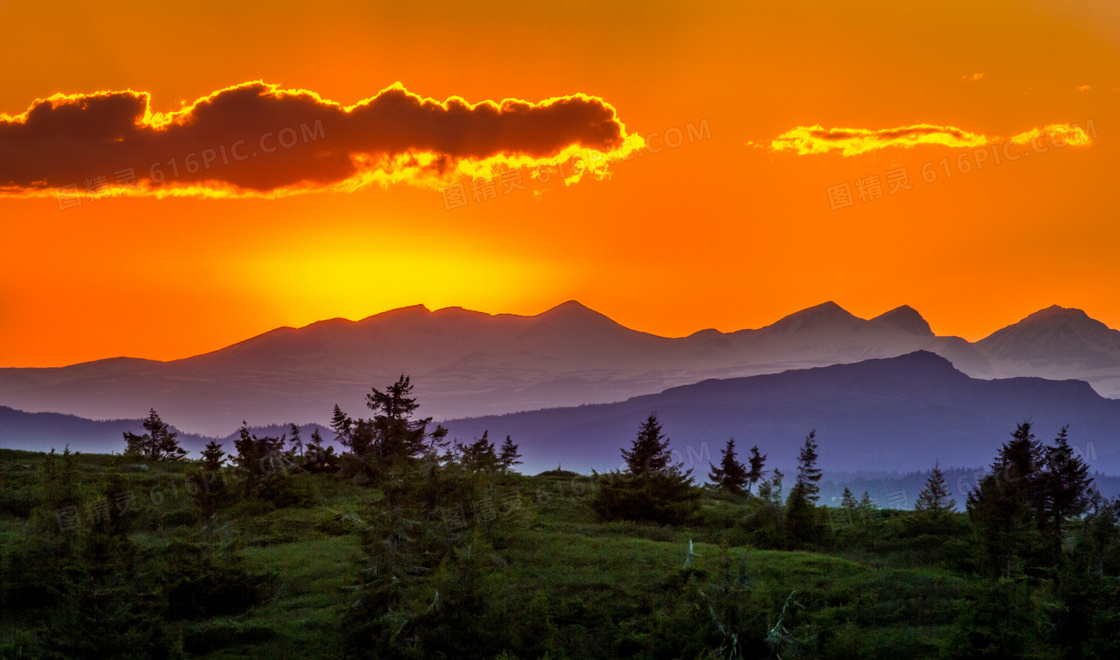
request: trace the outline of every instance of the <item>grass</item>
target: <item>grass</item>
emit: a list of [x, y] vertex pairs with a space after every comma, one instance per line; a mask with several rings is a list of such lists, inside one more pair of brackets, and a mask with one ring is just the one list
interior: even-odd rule
[[[852, 551], [842, 554], [752, 548], [741, 542], [746, 509], [742, 501], [707, 497], [700, 521], [680, 527], [597, 521], [585, 502], [590, 489], [585, 479], [566, 474], [516, 478], [512, 485], [523, 495], [515, 532], [504, 537], [491, 553], [488, 583], [515, 602], [527, 602], [539, 595], [545, 598], [559, 638], [577, 658], [581, 647], [590, 651], [622, 635], [642, 640], [651, 635], [646, 622], [669, 621], [674, 599], [687, 582], [713, 579], [725, 566], [742, 564], [751, 603], [760, 618], [773, 626], [792, 592], [795, 612], [786, 616], [825, 634], [820, 643], [830, 657], [936, 657], [964, 600], [970, 576], [948, 569], [910, 566], [875, 553]], [[361, 552], [360, 523], [339, 521], [345, 516], [370, 517], [376, 510], [379, 492], [325, 476], [304, 475], [307, 496], [301, 505], [276, 509], [245, 501], [222, 513], [222, 533], [239, 544], [247, 566], [279, 576], [267, 600], [237, 616], [211, 618], [184, 624], [186, 648], [199, 658], [281, 657], [312, 658], [345, 657], [339, 622], [352, 597]], [[159, 465], [147, 470], [132, 469], [123, 457], [78, 456], [82, 494], [89, 497], [106, 474], [120, 469], [129, 487], [148, 495], [133, 541], [152, 548], [191, 531], [189, 498], [169, 495], [185, 491], [186, 464]], [[32, 524], [20, 503], [40, 490], [41, 454], [0, 449], [0, 554], [19, 545]], [[0, 649], [13, 646], [36, 625], [33, 617], [5, 616], [0, 624]], [[690, 538], [695, 540], [692, 569], [683, 568]], [[153, 505], [152, 491], [165, 493], [160, 505]]]

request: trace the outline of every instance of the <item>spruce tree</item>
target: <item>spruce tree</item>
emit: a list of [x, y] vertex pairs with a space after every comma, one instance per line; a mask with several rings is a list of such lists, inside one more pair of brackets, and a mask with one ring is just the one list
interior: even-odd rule
[[459, 445], [458, 447], [463, 466], [474, 471], [491, 471], [498, 467], [498, 460], [493, 443], [488, 440], [488, 430], [486, 430], [481, 438], [468, 445]]
[[1063, 524], [1071, 518], [1083, 515], [1093, 502], [1096, 491], [1092, 484], [1093, 480], [1088, 474], [1088, 466], [1082, 458], [1075, 455], [1069, 443], [1068, 426], [1061, 429], [1053, 445], [1045, 447], [1047, 472], [1043, 478], [1045, 497], [1043, 522], [1049, 527], [1047, 534], [1054, 549], [1060, 551]]
[[917, 500], [915, 510], [938, 516], [948, 514], [955, 510], [956, 502], [952, 497], [945, 481], [943, 472], [940, 470], [939, 463], [935, 462], [935, 466]]
[[[371, 428], [373, 432], [374, 451], [379, 459], [384, 462], [391, 462], [399, 459], [419, 456], [425, 452], [424, 438], [428, 436], [427, 425], [431, 423], [432, 417], [413, 419], [413, 415], [420, 405], [412, 394], [413, 387], [409, 376], [402, 374], [398, 380], [383, 391], [373, 388], [366, 396], [368, 408], [374, 412]], [[438, 434], [442, 440], [441, 427], [437, 427], [433, 437]]]
[[335, 433], [335, 440], [345, 446], [349, 446], [349, 443], [353, 422], [340, 408], [339, 404], [335, 404], [330, 425], [331, 430]]
[[1003, 445], [987, 476], [983, 477], [967, 497], [967, 509], [978, 536], [976, 547], [980, 562], [989, 572], [1009, 577], [1017, 571], [1021, 558], [1030, 551], [1037, 539], [1039, 516], [1045, 505], [1045, 492], [1040, 468], [1043, 462], [1043, 448], [1036, 440], [1028, 421], [1018, 425], [1010, 440]]
[[721, 462], [719, 467], [710, 464], [711, 468], [709, 478], [721, 491], [734, 494], [740, 494], [744, 492], [744, 487], [748, 480], [748, 473], [744, 465], [738, 461], [734, 446], [734, 439], [730, 438], [722, 454]]
[[297, 455], [303, 457], [305, 448], [300, 436], [300, 428], [295, 423], [291, 423], [289, 433], [291, 446], [290, 451], [293, 456]]
[[142, 426], [147, 432], [142, 435], [137, 435], [130, 432], [123, 433], [126, 444], [126, 453], [139, 455], [143, 458], [150, 461], [169, 460], [180, 460], [184, 458], [187, 452], [179, 446], [176, 432], [171, 432], [168, 424], [164, 423], [154, 409], [150, 409], [149, 416], [143, 421]]
[[750, 456], [748, 461], [750, 468], [747, 474], [747, 491], [749, 495], [752, 492], [754, 485], [762, 481], [766, 471], [764, 468], [766, 459], [766, 454], [761, 454], [757, 445], [754, 445], [750, 451]]
[[522, 465], [521, 456], [518, 445], [512, 441], [511, 436], [507, 435], [505, 440], [501, 446], [498, 458], [498, 463], [499, 469], [503, 472], [510, 472], [514, 465]]
[[800, 488], [806, 500], [815, 504], [819, 498], [819, 488], [818, 483], [822, 477], [822, 471], [816, 467], [818, 458], [817, 449], [818, 445], [815, 440], [815, 430], [812, 430], [805, 440], [798, 459], [798, 471], [795, 489]]
[[859, 507], [852, 493], [848, 487], [845, 487], [842, 496], [841, 507], [846, 509], [853, 510]]
[[669, 440], [662, 433], [662, 428], [655, 413], [651, 413], [647, 419], [640, 427], [637, 438], [633, 442], [630, 451], [622, 450], [622, 456], [627, 464], [629, 473], [633, 475], [641, 475], [665, 471], [670, 459]]

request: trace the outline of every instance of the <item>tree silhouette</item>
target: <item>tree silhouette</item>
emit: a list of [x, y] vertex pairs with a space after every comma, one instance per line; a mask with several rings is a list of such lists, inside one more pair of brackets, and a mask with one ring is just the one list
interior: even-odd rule
[[295, 423], [291, 423], [289, 432], [291, 447], [290, 451], [293, 455], [304, 456], [304, 445], [300, 437], [300, 428]]
[[500, 470], [504, 472], [508, 472], [512, 470], [513, 466], [522, 464], [521, 457], [518, 445], [512, 441], [511, 436], [507, 435], [501, 447], [498, 457], [498, 465]]
[[991, 572], [1010, 577], [1022, 555], [1030, 549], [1037, 536], [1037, 518], [1043, 507], [1045, 497], [1040, 478], [1043, 450], [1041, 444], [1036, 440], [1029, 421], [1018, 425], [1010, 441], [1004, 443], [991, 467], [991, 473], [982, 478], [969, 494], [967, 501], [968, 513], [978, 535], [977, 553], [981, 564]]
[[418, 455], [425, 451], [424, 441], [427, 425], [431, 423], [432, 418], [412, 419], [413, 413], [418, 409], [419, 405], [412, 393], [413, 386], [408, 376], [402, 374], [398, 380], [383, 392], [373, 387], [367, 397], [367, 406], [374, 414], [372, 425], [374, 450], [379, 459], [386, 462]]
[[751, 493], [755, 484], [763, 480], [766, 471], [764, 469], [766, 458], [766, 454], [761, 454], [757, 445], [754, 445], [751, 449], [748, 461], [750, 468], [747, 474], [747, 493]]
[[1075, 455], [1068, 438], [1068, 426], [1061, 429], [1053, 445], [1047, 446], [1045, 450], [1047, 471], [1043, 478], [1045, 497], [1043, 522], [1047, 524], [1052, 549], [1056, 552], [1060, 552], [1063, 526], [1070, 518], [1083, 515], [1088, 510], [1094, 499], [1095, 489], [1092, 484], [1093, 480], [1088, 474], [1088, 466], [1082, 458]]
[[627, 464], [629, 473], [633, 475], [640, 475], [664, 471], [670, 460], [669, 441], [662, 433], [662, 428], [655, 413], [651, 413], [647, 419], [641, 426], [630, 450], [622, 450], [623, 459]]
[[816, 467], [818, 457], [814, 429], [806, 438], [799, 455], [797, 480], [790, 492], [786, 507], [786, 524], [792, 539], [797, 542], [812, 542], [818, 540], [822, 531], [815, 504], [819, 498], [819, 488], [818, 483], [822, 476], [821, 470]]
[[711, 471], [708, 478], [722, 491], [734, 494], [740, 494], [744, 492], [744, 487], [748, 481], [748, 473], [744, 465], [737, 460], [734, 444], [733, 438], [728, 441], [725, 449], [721, 450], [722, 454], [720, 466], [711, 465]]
[[815, 439], [815, 430], [812, 430], [805, 440], [798, 459], [797, 480], [794, 489], [801, 489], [806, 499], [814, 504], [819, 498], [819, 488], [818, 483], [822, 477], [822, 471], [816, 467], [818, 458], [817, 449], [818, 445]]
[[149, 415], [141, 425], [147, 432], [141, 436], [128, 432], [122, 433], [127, 444], [126, 453], [137, 454], [150, 461], [169, 460], [180, 460], [185, 457], [187, 452], [178, 445], [177, 433], [170, 431], [168, 424], [164, 423], [155, 410], [151, 409]]
[[952, 497], [945, 481], [944, 475], [936, 461], [935, 465], [915, 505], [915, 510], [935, 515], [942, 515], [950, 513], [955, 510], [956, 502]]
[[488, 440], [488, 429], [482, 437], [467, 445], [458, 444], [458, 450], [464, 467], [476, 471], [492, 471], [498, 467], [498, 458], [495, 452], [494, 444]]

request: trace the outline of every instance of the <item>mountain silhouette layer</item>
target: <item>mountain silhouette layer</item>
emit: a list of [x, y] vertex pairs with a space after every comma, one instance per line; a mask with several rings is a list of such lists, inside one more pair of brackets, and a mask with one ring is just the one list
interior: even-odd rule
[[711, 378], [739, 377], [897, 356], [923, 349], [943, 356], [968, 375], [980, 378], [1024, 375], [1085, 380], [1105, 396], [1120, 396], [1120, 334], [1078, 311], [1051, 306], [974, 344], [957, 337], [936, 337], [920, 313], [905, 305], [866, 321], [829, 302], [797, 312], [763, 328], [723, 333], [709, 328], [677, 339], [632, 330], [577, 302], [569, 301], [538, 315], [487, 314], [454, 307], [431, 311], [422, 306], [400, 308], [358, 321], [332, 319], [297, 328], [283, 327], [208, 354], [166, 362], [120, 357], [58, 368], [0, 368], [0, 404], [24, 411], [67, 413], [95, 419], [142, 418], [152, 406], [167, 420], [187, 432], [221, 437], [247, 420], [251, 424], [326, 422], [335, 403], [354, 416], [364, 412], [364, 396], [371, 386], [384, 387], [402, 374], [411, 374], [425, 415], [448, 418], [617, 401]]
[[928, 470], [938, 461], [946, 467], [987, 466], [1019, 422], [1032, 421], [1040, 439], [1049, 443], [1063, 426], [1069, 425], [1072, 442], [1096, 470], [1120, 475], [1120, 401], [1103, 398], [1083, 381], [1058, 381], [1039, 378], [973, 379], [955, 368], [948, 360], [926, 350], [898, 357], [743, 378], [713, 379], [615, 403], [553, 409], [446, 421], [452, 435], [465, 442], [487, 431], [493, 440], [509, 435], [521, 444], [528, 472], [561, 466], [575, 471], [602, 470], [621, 466], [620, 448], [629, 447], [641, 422], [651, 413], [657, 413], [679, 461], [704, 476], [729, 438], [734, 437], [742, 459], [755, 443], [768, 455], [771, 466], [792, 467], [805, 436], [816, 429], [822, 468], [852, 472], [894, 470], [903, 471]]

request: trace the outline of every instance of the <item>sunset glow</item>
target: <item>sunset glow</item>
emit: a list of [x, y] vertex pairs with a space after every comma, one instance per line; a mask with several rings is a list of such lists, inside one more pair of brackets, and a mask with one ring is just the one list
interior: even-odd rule
[[405, 305], [462, 306], [492, 313], [534, 314], [573, 298], [632, 328], [669, 336], [757, 327], [829, 299], [865, 319], [906, 303], [920, 311], [936, 332], [976, 340], [1049, 304], [1077, 307], [1113, 327], [1120, 327], [1119, 227], [1113, 190], [1120, 156], [1120, 15], [1112, 2], [1070, 4], [1032, 2], [835, 5], [822, 3], [653, 5], [644, 3], [536, 5], [482, 11], [450, 3], [437, 10], [387, 3], [155, 5], [138, 12], [0, 2], [0, 53], [12, 66], [0, 91], [0, 366], [56, 366], [122, 355], [168, 360], [214, 350], [272, 329], [341, 316], [356, 319]]

